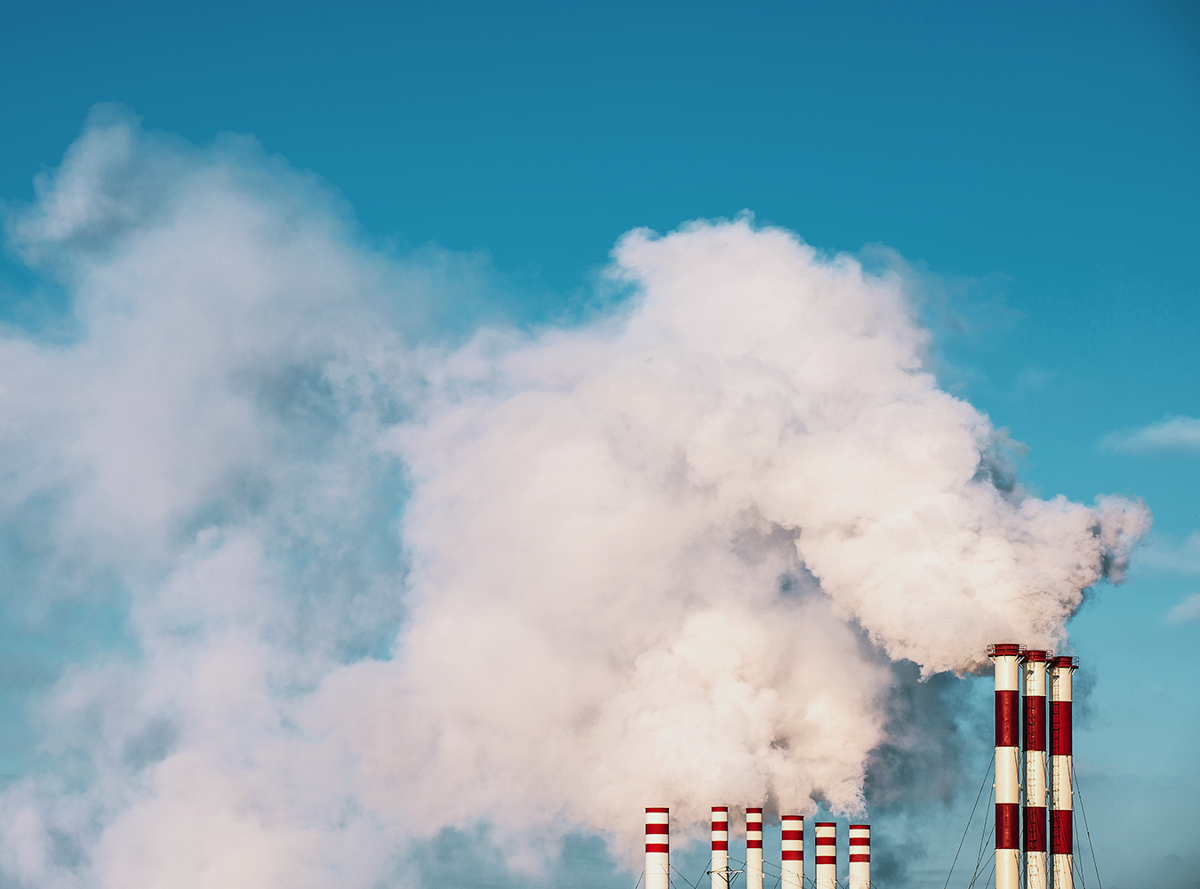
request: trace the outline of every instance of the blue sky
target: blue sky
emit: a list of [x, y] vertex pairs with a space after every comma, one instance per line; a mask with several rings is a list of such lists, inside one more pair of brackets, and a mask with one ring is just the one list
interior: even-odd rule
[[[1185, 831], [1200, 783], [1194, 755], [1200, 703], [1193, 681], [1200, 620], [1200, 314], [1195, 254], [1200, 218], [1200, 14], [1188, 3], [1019, 4], [986, 10], [955, 5], [677, 4], [468, 4], [304, 6], [43, 3], [8, 9], [0, 36], [0, 194], [11, 220], [36, 200], [33, 177], [57, 169], [97, 103], [120, 103], [152, 134], [139, 158], [171, 168], [244, 169], [250, 190], [299, 215], [323, 213], [346, 228], [334, 241], [396, 265], [408, 288], [423, 288], [422, 321], [396, 341], [458, 344], [480, 325], [579, 325], [611, 309], [601, 274], [619, 237], [640, 226], [667, 233], [694, 219], [730, 219], [749, 209], [759, 227], [781, 226], [827, 254], [851, 252], [870, 269], [901, 267], [932, 339], [930, 363], [943, 389], [968, 401], [1025, 446], [1019, 476], [1035, 496], [1091, 503], [1098, 493], [1143, 499], [1155, 518], [1123, 586], [1100, 585], [1068, 626], [1087, 694], [1075, 748], [1103, 879], [1113, 887], [1147, 885], [1137, 856], [1152, 856], [1155, 886], [1200, 886], [1200, 863]], [[11, 786], [47, 773], [69, 788], [92, 781], [85, 753], [60, 750], [43, 706], [65, 675], [105, 676], [143, 647], [139, 591], [152, 573], [175, 576], [170, 561], [73, 558], [38, 544], [39, 528], [62, 528], [53, 485], [5, 513], [1, 629], [7, 678], [0, 699], [0, 758]], [[959, 709], [961, 779], [957, 791], [893, 800], [878, 815], [880, 849], [919, 839], [911, 864], [883, 886], [921, 886], [942, 880], [988, 752], [968, 736], [990, 690], [985, 679], [946, 683], [942, 705]], [[31, 262], [12, 224], [0, 275], [0, 312], [12, 337], [62, 346], [78, 341], [80, 287], [64, 261]], [[392, 492], [331, 534], [362, 541], [363, 577], [408, 557], [398, 541], [410, 476], [391, 466]], [[411, 850], [402, 870], [429, 885], [483, 885], [446, 862], [472, 849], [509, 886], [486, 826], [463, 825]], [[550, 867], [549, 886], [583, 870], [592, 886], [627, 886], [629, 873], [584, 829]], [[384, 650], [407, 618], [401, 605], [338, 630], [343, 661]], [[292, 550], [283, 563], [314, 602], [354, 573], [338, 562]], [[37, 367], [8, 382], [39, 402]], [[276, 446], [308, 448], [316, 422]], [[67, 393], [46, 384], [47, 413]], [[116, 348], [94, 359], [104, 368], [119, 364]], [[228, 133], [250, 135], [261, 147], [229, 141]], [[235, 520], [205, 519], [231, 535]]]

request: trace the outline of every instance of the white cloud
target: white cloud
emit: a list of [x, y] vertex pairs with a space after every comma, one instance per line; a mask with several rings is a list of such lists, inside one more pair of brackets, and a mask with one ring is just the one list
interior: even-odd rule
[[1177, 604], [1167, 612], [1165, 619], [1168, 624], [1182, 624], [1200, 620], [1200, 592], [1189, 596]]
[[79, 339], [60, 346], [13, 334], [0, 335], [0, 523], [22, 529], [38, 504], [41, 569], [128, 588], [139, 657], [86, 663], [64, 675], [46, 709], [50, 755], [87, 763], [94, 778], [82, 788], [30, 778], [0, 796], [0, 870], [8, 880], [49, 887], [372, 886], [389, 877], [406, 842], [487, 818], [527, 870], [572, 827], [611, 831], [620, 850], [636, 850], [640, 806], [665, 801], [683, 821], [702, 821], [714, 801], [860, 809], [867, 754], [886, 737], [887, 658], [914, 660], [928, 672], [979, 668], [988, 641], [1057, 646], [1086, 586], [1120, 574], [1150, 519], [1144, 507], [1111, 497], [1089, 505], [1027, 497], [1002, 479], [1004, 440], [981, 412], [942, 391], [921, 364], [928, 340], [896, 275], [870, 276], [850, 257], [824, 258], [788, 233], [739, 223], [696, 224], [665, 237], [634, 231], [615, 248], [613, 273], [637, 293], [617, 310], [584, 326], [521, 334], [483, 330], [462, 348], [414, 343], [412, 329], [432, 304], [481, 283], [469, 261], [388, 258], [355, 245], [335, 203], [317, 185], [234, 140], [203, 152], [143, 133], [126, 118], [99, 114], [9, 230], [25, 258], [62, 278], [73, 296]]
[[1173, 417], [1137, 430], [1111, 433], [1101, 441], [1103, 447], [1121, 453], [1143, 455], [1173, 452], [1177, 453], [1200, 454], [1200, 419], [1188, 417]]

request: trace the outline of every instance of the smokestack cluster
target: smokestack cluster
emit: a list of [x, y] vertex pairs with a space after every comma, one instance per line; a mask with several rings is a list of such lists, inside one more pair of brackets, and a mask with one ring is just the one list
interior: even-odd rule
[[[996, 889], [1022, 889], [1022, 860], [1025, 889], [1073, 889], [1072, 702], [1072, 674], [1079, 664], [1075, 657], [1053, 657], [1049, 652], [1013, 643], [989, 644], [987, 652], [995, 665], [995, 861]], [[669, 889], [669, 808], [646, 808], [646, 889]], [[804, 815], [781, 815], [780, 887], [804, 888]], [[729, 806], [711, 807], [711, 889], [730, 889], [735, 872], [729, 866]], [[814, 826], [814, 889], [837, 889], [837, 823], [817, 822]], [[850, 824], [847, 889], [870, 889], [870, 824]], [[746, 889], [763, 889], [762, 807], [746, 808]]]
[[[646, 807], [645, 889], [669, 889], [669, 808], [665, 807]], [[780, 884], [784, 888], [804, 889], [804, 815], [782, 815], [781, 819]], [[710, 872], [712, 889], [729, 889], [736, 872], [729, 867], [729, 806], [712, 806], [711, 811], [711, 857]], [[838, 889], [837, 872], [837, 825], [833, 822], [817, 822], [814, 827], [816, 889]], [[746, 859], [745, 872], [747, 889], [763, 889], [762, 807], [747, 807], [746, 812]], [[870, 825], [854, 824], [849, 826], [849, 889], [870, 889]]]
[[[1023, 826], [1025, 889], [1072, 889], [1071, 676], [1078, 663], [1074, 657], [1052, 657], [1044, 650], [1028, 649], [1016, 643], [989, 644], [988, 654], [995, 664], [995, 857], [996, 889], [1019, 889], [1021, 882], [1021, 831]], [[1047, 803], [1049, 807], [1050, 848], [1047, 843]], [[1050, 759], [1047, 763], [1047, 726], [1048, 722]], [[1022, 766], [1024, 795], [1022, 799]]]

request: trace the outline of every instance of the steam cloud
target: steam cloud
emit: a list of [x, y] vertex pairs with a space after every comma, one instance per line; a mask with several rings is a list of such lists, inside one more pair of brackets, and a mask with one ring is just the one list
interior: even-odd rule
[[665, 238], [635, 230], [616, 246], [611, 276], [631, 295], [590, 322], [525, 334], [485, 327], [455, 347], [431, 336], [430, 313], [491, 287], [476, 262], [432, 251], [401, 260], [357, 245], [338, 205], [314, 182], [234, 138], [203, 151], [142, 131], [126, 115], [100, 108], [32, 205], [9, 215], [12, 246], [70, 294], [70, 322], [53, 342], [9, 330], [0, 340], [0, 522], [32, 569], [38, 597], [87, 597], [114, 586], [125, 592], [135, 650], [92, 660], [64, 673], [42, 713], [51, 754], [86, 767], [17, 781], [0, 798], [0, 872], [19, 886], [371, 887], [393, 870], [408, 841], [491, 818], [531, 870], [570, 825], [610, 832], [617, 850], [635, 850], [640, 806], [669, 803], [680, 818], [702, 820], [712, 802], [768, 799], [786, 809], [859, 811], [868, 754], [887, 738], [882, 703], [893, 677], [885, 661], [913, 660], [925, 674], [977, 669], [986, 643], [1007, 638], [1057, 648], [1085, 587], [1120, 574], [1150, 519], [1143, 506], [1105, 497], [1094, 507], [1027, 496], [1006, 466], [1003, 436], [972, 406], [940, 390], [922, 360], [929, 343], [897, 274], [869, 275], [849, 256], [824, 257], [788, 233], [739, 222], [693, 224]]

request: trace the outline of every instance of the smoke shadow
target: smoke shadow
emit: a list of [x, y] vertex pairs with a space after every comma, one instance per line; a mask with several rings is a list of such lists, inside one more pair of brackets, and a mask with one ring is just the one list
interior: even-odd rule
[[883, 705], [887, 739], [872, 752], [868, 760], [864, 794], [873, 825], [872, 876], [889, 886], [912, 885], [918, 872], [936, 871], [936, 863], [949, 839], [943, 830], [967, 819], [964, 805], [969, 806], [979, 782], [978, 772], [990, 762], [991, 746], [990, 686], [982, 678], [939, 674], [922, 681], [916, 663], [901, 662], [890, 665], [893, 681]]

